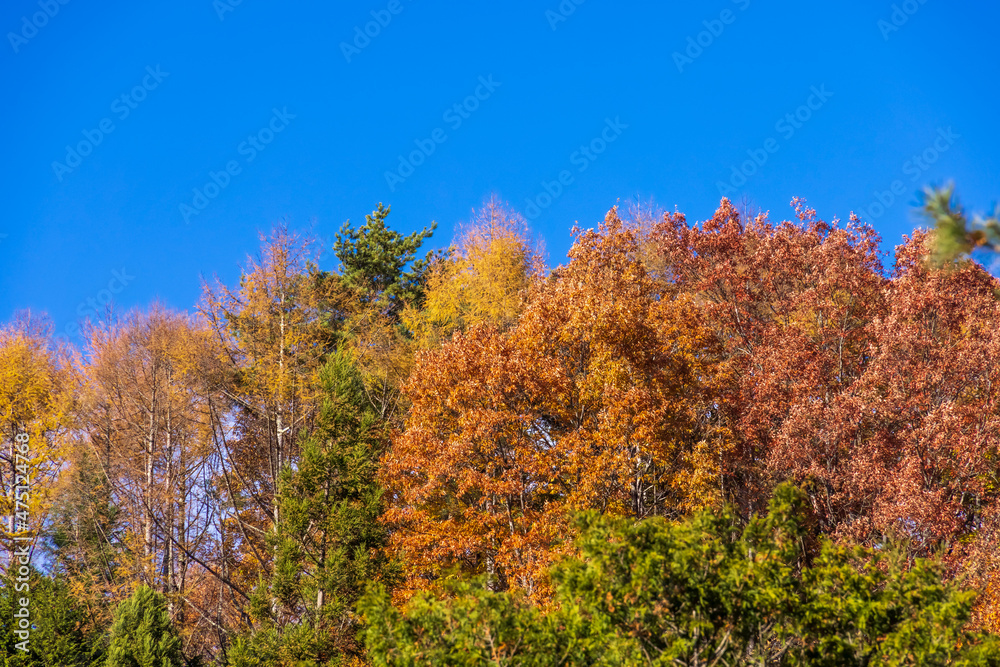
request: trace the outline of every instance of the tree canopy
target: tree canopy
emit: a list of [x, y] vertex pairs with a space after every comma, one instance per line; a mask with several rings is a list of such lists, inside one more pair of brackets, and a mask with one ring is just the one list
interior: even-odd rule
[[[798, 198], [788, 221], [723, 200], [710, 218], [692, 225], [683, 214], [614, 208], [592, 228], [574, 228], [572, 247], [562, 265], [550, 268], [526, 219], [494, 197], [459, 226], [449, 248], [424, 253], [434, 225], [406, 233], [388, 227], [389, 208], [380, 204], [359, 228], [346, 222], [332, 247], [338, 266], [329, 266], [317, 239], [279, 224], [230, 284], [212, 281], [193, 315], [156, 304], [85, 325], [82, 349], [56, 343], [46, 318], [25, 312], [0, 329], [0, 512], [3, 516], [0, 640], [6, 665], [198, 665], [267, 666], [399, 664], [995, 665], [1000, 614], [1000, 283], [977, 261], [996, 243], [995, 220], [965, 213], [949, 190], [928, 194], [925, 211], [935, 228], [916, 230], [887, 255], [875, 230], [856, 216], [827, 222]], [[30, 582], [30, 650], [19, 649], [21, 591]]]

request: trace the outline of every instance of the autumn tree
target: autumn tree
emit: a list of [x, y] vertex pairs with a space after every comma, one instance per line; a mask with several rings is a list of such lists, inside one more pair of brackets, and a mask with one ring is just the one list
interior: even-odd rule
[[[647, 253], [655, 265], [657, 280], [669, 292], [687, 295], [697, 303], [701, 317], [722, 348], [717, 407], [719, 418], [733, 433], [735, 448], [725, 461], [722, 480], [727, 499], [735, 503], [746, 518], [762, 510], [775, 480], [771, 466], [780, 467], [788, 463], [783, 446], [802, 441], [799, 433], [786, 433], [781, 429], [792, 417], [808, 421], [818, 430], [852, 409], [839, 407], [837, 402], [850, 396], [850, 387], [863, 373], [870, 359], [868, 325], [885, 311], [885, 283], [879, 253], [879, 239], [872, 229], [853, 218], [844, 225], [825, 223], [801, 202], [796, 201], [798, 221], [772, 224], [764, 214], [745, 221], [725, 198], [714, 216], [699, 226], [689, 226], [682, 214], [667, 214], [662, 221], [649, 221], [645, 234]], [[815, 487], [814, 506], [827, 503], [834, 488], [825, 483]], [[836, 448], [816, 443], [831, 454], [837, 456]]]
[[268, 237], [261, 236], [262, 247], [258, 259], [248, 261], [237, 287], [231, 288], [220, 283], [205, 289], [201, 312], [208, 322], [221, 352], [222, 365], [218, 377], [219, 389], [228, 400], [230, 407], [221, 409], [229, 424], [216, 430], [214, 440], [221, 467], [216, 478], [226, 510], [223, 525], [225, 558], [242, 590], [249, 591], [262, 574], [269, 575], [274, 555], [265, 540], [281, 521], [276, 492], [280, 473], [297, 455], [297, 433], [312, 426], [319, 389], [318, 374], [330, 340], [330, 330], [323, 324], [320, 305], [329, 294], [315, 283], [315, 242], [279, 227]]
[[[358, 625], [353, 606], [369, 581], [385, 580], [385, 530], [378, 520], [382, 507], [381, 491], [375, 481], [376, 465], [385, 437], [385, 427], [364, 395], [362, 380], [348, 353], [340, 351], [331, 356], [321, 373], [323, 396], [314, 430], [305, 436], [298, 461], [284, 470], [278, 486], [282, 520], [275, 538], [277, 555], [273, 576], [259, 585], [256, 636], [240, 638], [230, 653], [234, 665], [251, 664], [262, 649], [274, 654], [283, 664], [311, 658], [321, 665], [363, 656], [363, 649], [357, 641]], [[274, 624], [267, 604], [272, 597], [281, 602], [283, 624]]]
[[612, 211], [599, 231], [581, 232], [570, 254], [571, 261], [540, 288], [513, 329], [503, 332], [480, 325], [436, 350], [422, 353], [406, 390], [413, 409], [385, 459], [382, 477], [393, 501], [386, 517], [393, 527], [392, 544], [408, 568], [409, 586], [422, 589], [452, 571], [484, 575], [491, 590], [514, 588], [545, 596], [544, 568], [567, 544], [568, 511], [591, 508], [634, 516], [672, 515], [719, 502], [719, 458], [728, 446], [726, 431], [717, 429], [697, 383], [712, 376], [713, 344], [689, 299], [663, 298], [638, 259], [638, 238]]
[[928, 267], [924, 260], [933, 247], [932, 236], [919, 232], [897, 249], [893, 279], [886, 289], [888, 311], [870, 327], [869, 364], [853, 391], [857, 414], [825, 427], [832, 442], [858, 443], [846, 449], [850, 460], [841, 466], [844, 492], [865, 503], [855, 506], [854, 517], [841, 516], [838, 531], [872, 542], [887, 533], [899, 532], [909, 537], [916, 553], [928, 553], [941, 546], [949, 547], [977, 533], [997, 500], [1000, 418], [991, 407], [998, 399], [997, 386], [1000, 357], [1000, 335], [994, 323], [1000, 315], [1000, 305], [994, 295], [1000, 283], [975, 263], [951, 270]]
[[88, 357], [82, 371], [86, 381], [80, 396], [80, 451], [75, 452], [61, 482], [62, 496], [52, 537], [56, 565], [69, 579], [79, 601], [97, 614], [143, 585], [165, 595], [169, 615], [191, 652], [209, 651], [221, 641], [214, 635], [234, 605], [225, 597], [249, 596], [232, 578], [224, 551], [227, 535], [223, 521], [224, 509], [217, 479], [221, 466], [216, 435], [226, 429], [226, 402], [219, 389], [218, 353], [210, 330], [198, 319], [154, 305], [147, 313], [132, 312], [89, 331]]
[[526, 220], [493, 196], [462, 226], [454, 244], [431, 264], [428, 270], [426, 297], [420, 307], [411, 306], [404, 314], [404, 322], [424, 348], [434, 347], [449, 338], [456, 331], [464, 331], [480, 323], [506, 330], [516, 323], [527, 302], [529, 289], [543, 277], [545, 269], [541, 248], [531, 240]]
[[923, 262], [932, 253], [932, 237], [920, 232], [897, 249], [895, 267], [889, 274], [882, 269], [875, 232], [855, 218], [842, 226], [817, 220], [815, 212], [795, 200], [799, 222], [773, 225], [763, 216], [744, 222], [725, 199], [716, 215], [699, 228], [687, 226], [682, 216], [674, 215], [653, 226], [649, 238], [659, 254], [664, 282], [699, 299], [706, 322], [724, 347], [730, 381], [720, 398], [726, 421], [738, 436], [737, 456], [729, 458], [725, 477], [733, 499], [747, 517], [759, 511], [761, 500], [778, 481], [791, 478], [807, 489], [821, 532], [874, 545], [897, 533], [909, 539], [914, 553], [927, 554], [974, 532], [994, 497], [997, 422], [988, 408], [994, 399], [997, 338], [990, 323], [997, 316], [996, 281], [974, 263], [943, 271]]
[[421, 593], [399, 609], [392, 606], [388, 595], [375, 589], [361, 604], [369, 624], [367, 636], [373, 664], [549, 665], [995, 665], [999, 639], [965, 629], [975, 593], [941, 582], [941, 563], [918, 561], [910, 567], [892, 553], [822, 544], [819, 555], [810, 561], [806, 552], [810, 520], [806, 495], [790, 486], [779, 486], [765, 515], [755, 517], [743, 528], [731, 511], [704, 511], [675, 523], [658, 516], [638, 521], [588, 512], [581, 516], [580, 556], [564, 560], [554, 568], [555, 601], [540, 608], [519, 594], [456, 585], [445, 598]]
[[[4, 441], [0, 453], [0, 516], [4, 517], [0, 538], [6, 562], [15, 546], [14, 538], [29, 539], [33, 552], [50, 507], [59, 472], [66, 460], [69, 430], [72, 424], [76, 375], [64, 350], [53, 349], [50, 325], [46, 320], [26, 312], [18, 315], [14, 322], [0, 329], [0, 437]], [[15, 493], [17, 487], [31, 490], [25, 493]], [[14, 502], [16, 497], [24, 500], [19, 504]]]
[[362, 375], [367, 396], [383, 420], [398, 421], [404, 408], [401, 402], [400, 389], [412, 366], [413, 346], [407, 332], [401, 325], [402, 313], [408, 309], [420, 308], [423, 303], [428, 272], [434, 253], [430, 252], [418, 259], [417, 253], [436, 228], [436, 223], [406, 236], [386, 225], [391, 208], [379, 203], [378, 208], [366, 217], [365, 224], [355, 228], [346, 220], [336, 236], [333, 251], [339, 263], [336, 272], [319, 273], [319, 284], [347, 299], [340, 318], [328, 318], [340, 344], [351, 350]]
[[[88, 435], [94, 458], [101, 464], [114, 491], [116, 504], [128, 514], [127, 547], [135, 559], [129, 574], [165, 593], [183, 590], [193, 545], [202, 542], [212, 520], [204, 505], [209, 468], [211, 426], [206, 423], [206, 389], [201, 383], [205, 352], [210, 337], [187, 318], [156, 306], [147, 314], [130, 314], [110, 327], [91, 331], [91, 359], [86, 369], [91, 428]], [[82, 482], [86, 483], [86, 468], [81, 468]]]

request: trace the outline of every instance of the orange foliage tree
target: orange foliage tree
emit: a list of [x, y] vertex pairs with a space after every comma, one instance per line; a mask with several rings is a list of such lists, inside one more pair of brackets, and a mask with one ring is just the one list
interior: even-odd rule
[[562, 548], [569, 511], [587, 508], [631, 516], [676, 515], [731, 501], [745, 521], [762, 511], [775, 485], [790, 479], [806, 490], [818, 531], [871, 546], [902, 539], [914, 557], [946, 547], [960, 570], [973, 551], [984, 552], [996, 502], [1000, 419], [996, 412], [1000, 342], [996, 280], [971, 261], [939, 270], [924, 260], [933, 253], [932, 236], [920, 231], [898, 248], [893, 270], [883, 268], [877, 233], [855, 217], [827, 224], [800, 200], [793, 201], [798, 221], [772, 224], [764, 213], [748, 220], [724, 199], [713, 218], [690, 227], [681, 213], [623, 223], [612, 210], [601, 229], [579, 234], [568, 263], [531, 291], [523, 312], [508, 330], [483, 325], [420, 357], [407, 390], [414, 406], [385, 463], [383, 477], [392, 497], [393, 546], [409, 566], [411, 588], [425, 587], [452, 570], [485, 574], [492, 587], [545, 591], [539, 572]]
[[992, 324], [1000, 313], [993, 294], [997, 281], [972, 262], [957, 269], [933, 269], [923, 260], [933, 251], [929, 236], [921, 231], [897, 249], [895, 267], [889, 275], [882, 269], [875, 232], [854, 218], [842, 227], [817, 220], [814, 211], [795, 201], [800, 223], [769, 224], [764, 216], [744, 222], [726, 200], [714, 217], [700, 228], [688, 228], [681, 216], [669, 216], [651, 227], [650, 238], [678, 289], [695, 295], [725, 351], [732, 379], [725, 396], [726, 416], [740, 442], [739, 455], [730, 460], [726, 471], [733, 499], [748, 515], [760, 510], [760, 499], [779, 481], [792, 478], [807, 490], [821, 531], [874, 545], [893, 532], [909, 540], [915, 552], [926, 553], [975, 530], [982, 508], [994, 500], [998, 426], [994, 409], [1000, 341]]
[[[746, 221], [725, 198], [715, 215], [700, 226], [689, 227], [682, 214], [666, 215], [662, 221], [645, 221], [650, 255], [660, 269], [659, 280], [696, 300], [704, 320], [724, 350], [726, 380], [719, 388], [720, 409], [736, 436], [736, 448], [726, 462], [724, 485], [727, 499], [735, 503], [745, 517], [763, 510], [774, 483], [788, 473], [793, 456], [788, 443], [802, 442], [803, 432], [793, 433], [781, 430], [798, 423], [800, 429], [820, 429], [836, 417], [838, 402], [851, 396], [850, 389], [870, 362], [869, 323], [885, 311], [885, 284], [878, 251], [879, 238], [871, 228], [853, 219], [841, 228], [816, 219], [814, 212], [795, 200], [800, 223], [770, 224], [765, 214]], [[819, 484], [810, 495], [815, 509], [828, 505], [837, 489]], [[817, 467], [824, 469], [840, 452], [821, 436], [815, 451], [825, 451], [834, 458]]]
[[491, 589], [517, 588], [543, 598], [548, 588], [541, 571], [566, 547], [569, 511], [591, 507], [635, 516], [666, 515], [719, 502], [717, 483], [721, 455], [728, 449], [728, 434], [718, 426], [698, 381], [710, 377], [716, 354], [710, 332], [699, 325], [695, 305], [688, 297], [671, 298], [659, 291], [639, 259], [638, 233], [626, 228], [613, 210], [599, 230], [579, 233], [568, 264], [534, 290], [516, 326], [506, 331], [481, 324], [436, 350], [420, 354], [406, 391], [412, 403], [411, 413], [384, 462], [383, 478], [393, 504], [386, 517], [393, 526], [392, 545], [407, 565], [410, 589], [425, 587], [452, 571], [484, 574]]

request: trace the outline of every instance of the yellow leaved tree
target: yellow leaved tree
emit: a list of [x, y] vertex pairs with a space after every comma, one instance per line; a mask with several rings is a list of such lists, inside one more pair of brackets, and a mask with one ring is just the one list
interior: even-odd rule
[[462, 227], [455, 242], [446, 254], [438, 258], [430, 267], [423, 307], [411, 306], [404, 313], [404, 322], [413, 333], [420, 348], [429, 349], [450, 338], [452, 334], [482, 324], [506, 330], [516, 323], [525, 306], [530, 288], [543, 277], [545, 269], [543, 253], [539, 243], [532, 242], [526, 220], [493, 196], [475, 213], [471, 221]]
[[229, 581], [244, 591], [252, 590], [262, 576], [269, 576], [274, 554], [266, 539], [280, 522], [277, 486], [281, 471], [298, 458], [298, 434], [312, 425], [317, 407], [320, 365], [332, 338], [325, 319], [337, 310], [336, 296], [326, 292], [336, 284], [317, 280], [315, 241], [279, 226], [269, 236], [261, 235], [261, 252], [244, 266], [238, 286], [206, 285], [200, 309], [214, 335], [222, 367], [217, 387], [228, 403], [223, 427], [217, 435], [219, 458], [218, 482], [223, 510], [221, 539], [230, 572]]
[[0, 331], [0, 439], [4, 443], [0, 453], [0, 515], [4, 519], [0, 534], [6, 562], [9, 566], [15, 544], [14, 538], [30, 538], [33, 550], [40, 529], [47, 520], [47, 512], [52, 500], [52, 493], [67, 453], [67, 437], [72, 418], [73, 392], [76, 377], [65, 351], [52, 347], [51, 325], [25, 312]]

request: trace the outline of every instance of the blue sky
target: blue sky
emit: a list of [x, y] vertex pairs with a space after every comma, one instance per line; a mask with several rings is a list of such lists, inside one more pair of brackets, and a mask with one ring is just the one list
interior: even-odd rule
[[25, 307], [50, 313], [59, 332], [113, 292], [117, 307], [145, 306], [156, 297], [173, 307], [190, 310], [199, 299], [201, 274], [235, 281], [240, 263], [257, 248], [257, 233], [282, 220], [330, 239], [345, 219], [358, 222], [381, 201], [392, 206], [390, 224], [407, 232], [438, 221], [433, 246], [446, 246], [457, 224], [493, 192], [530, 216], [554, 266], [564, 260], [573, 223], [594, 227], [614, 203], [649, 202], [700, 221], [713, 212], [723, 191], [750, 196], [775, 219], [789, 218], [791, 197], [802, 196], [827, 220], [861, 210], [891, 248], [918, 223], [911, 210], [922, 185], [955, 180], [964, 205], [987, 210], [1000, 192], [1000, 134], [997, 129], [999, 63], [994, 36], [1000, 13], [995, 3], [881, 2], [794, 3], [733, 0], [686, 3], [563, 1], [457, 4], [415, 0], [271, 3], [260, 0], [196, 0], [162, 3], [8, 0], [0, 11], [0, 78], [3, 148], [0, 176], [6, 208], [0, 224], [0, 320]]

